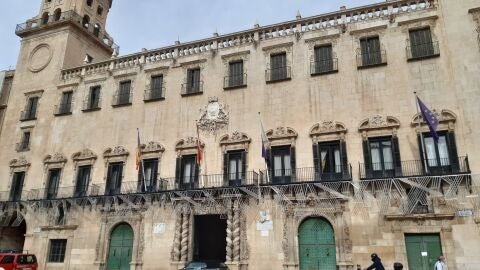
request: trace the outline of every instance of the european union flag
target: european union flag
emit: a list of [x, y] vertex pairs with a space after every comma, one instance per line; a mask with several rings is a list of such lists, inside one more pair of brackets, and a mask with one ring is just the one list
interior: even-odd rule
[[436, 141], [438, 141], [439, 137], [436, 130], [438, 126], [439, 122], [435, 114], [427, 108], [425, 104], [417, 97], [417, 99], [420, 109], [422, 115], [424, 120], [427, 124], [429, 128], [431, 135], [435, 140]]

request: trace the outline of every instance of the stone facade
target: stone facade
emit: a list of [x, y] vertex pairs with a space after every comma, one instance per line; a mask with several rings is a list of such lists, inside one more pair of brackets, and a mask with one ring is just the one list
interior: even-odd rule
[[[134, 231], [130, 269], [179, 269], [196, 256], [195, 219], [202, 215], [217, 215], [226, 222], [225, 260], [231, 269], [300, 269], [302, 265], [300, 226], [311, 217], [326, 220], [333, 227], [335, 260], [338, 268], [351, 270], [369, 266], [369, 254], [376, 251], [389, 268], [397, 260], [408, 266], [406, 237], [410, 235], [439, 235], [449, 269], [478, 269], [480, 248], [480, 147], [475, 138], [480, 138], [480, 80], [479, 3], [475, 0], [397, 0], [305, 18], [298, 15], [295, 20], [214, 37], [118, 57], [118, 49], [104, 30], [111, 1], [52, 0], [43, 2], [38, 16], [17, 27], [17, 33], [22, 39], [20, 54], [10, 91], [3, 91], [0, 100], [9, 92], [8, 106], [0, 106], [0, 224], [8, 228], [26, 224], [24, 249], [37, 254], [40, 269], [107, 269], [111, 235], [118, 224], [128, 224]], [[428, 161], [422, 162], [418, 134], [428, 132], [428, 127], [417, 112], [414, 90], [440, 120], [438, 129], [455, 147], [455, 155], [450, 147], [448, 169], [433, 176], [422, 168]], [[389, 175], [375, 176], [365, 157], [370, 139], [386, 137], [393, 141], [397, 163]], [[321, 180], [312, 146], [331, 141], [338, 142], [344, 160], [341, 175], [331, 181]], [[281, 146], [289, 151], [288, 160], [294, 164], [280, 184], [275, 181], [276, 171], [266, 169], [261, 153], [263, 144], [269, 154]], [[411, 54], [410, 31], [429, 28], [434, 51], [419, 59]], [[137, 149], [145, 160], [158, 160], [156, 189], [148, 191], [136, 168]], [[242, 184], [229, 183], [225, 158], [232, 152], [242, 152]], [[185, 188], [182, 158], [199, 153], [203, 155], [193, 184]], [[331, 44], [333, 65], [325, 72], [315, 72], [315, 48]], [[373, 65], [365, 65], [361, 39], [379, 37], [379, 57]], [[49, 261], [50, 239], [67, 239], [64, 262]], [[121, 187], [113, 194], [108, 192], [111, 164], [121, 164]], [[285, 54], [285, 76], [280, 80], [272, 80], [273, 55]], [[231, 63], [243, 62], [242, 81], [234, 87], [229, 84]], [[81, 195], [76, 194], [80, 168], [90, 166], [87, 187]], [[20, 197], [12, 200], [11, 191], [20, 172], [25, 173]], [[39, 97], [35, 117], [21, 117], [21, 112], [29, 112], [30, 97]], [[49, 197], [52, 171], [60, 171], [54, 197]], [[18, 241], [6, 233], [11, 229], [0, 229], [1, 243]], [[18, 149], [25, 132], [30, 132], [28, 149]], [[162, 87], [154, 88], [153, 77], [162, 75]], [[98, 86], [101, 94], [92, 102], [91, 90]], [[197, 68], [201, 71], [193, 85], [189, 79]], [[64, 92], [72, 92], [69, 103], [64, 103]], [[127, 96], [122, 92], [127, 81], [131, 83]], [[159, 96], [152, 96], [152, 89], [162, 90]], [[140, 135], [140, 150], [137, 144], [137, 127]]]

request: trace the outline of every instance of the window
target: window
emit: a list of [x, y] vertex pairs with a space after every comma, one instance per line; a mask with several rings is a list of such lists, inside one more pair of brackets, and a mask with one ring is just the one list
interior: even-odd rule
[[[141, 166], [139, 170], [139, 180], [138, 178], [140, 190], [138, 191], [145, 192], [153, 192], [157, 191], [157, 187], [158, 165], [158, 159], [146, 159], [148, 160], [143, 160], [143, 162], [139, 165]], [[145, 177], [143, 177], [143, 172], [145, 175]]]
[[35, 255], [18, 255], [17, 258], [17, 263], [20, 264], [33, 264], [37, 262]]
[[56, 110], [56, 115], [62, 115], [69, 114], [71, 113], [71, 109], [73, 93], [72, 91], [62, 92], [62, 97], [59, 105]]
[[324, 180], [328, 181], [341, 180], [343, 179], [344, 173], [348, 174], [346, 151], [344, 142], [336, 141], [330, 142], [324, 142], [314, 145], [314, 154], [315, 172], [319, 173], [320, 179], [315, 180]]
[[97, 11], [97, 15], [102, 15], [103, 11], [103, 7], [102, 6], [98, 6]]
[[231, 151], [227, 152], [224, 156], [224, 174], [225, 182], [228, 183], [228, 186], [239, 186], [245, 184], [246, 168], [246, 153], [245, 149], [240, 151]]
[[93, 0], [86, 0], [87, 6], [90, 6], [91, 8]]
[[315, 47], [314, 52], [314, 61], [313, 65], [312, 74], [319, 74], [331, 72], [332, 71], [337, 69], [334, 66], [335, 63], [336, 66], [336, 62], [334, 63], [333, 54], [332, 49], [332, 45], [321, 45], [323, 46]]
[[86, 54], [84, 59], [84, 63], [87, 64], [92, 63], [93, 61], [93, 57], [88, 54]]
[[78, 169], [76, 184], [75, 188], [74, 197], [84, 197], [88, 195], [88, 189], [90, 180], [91, 170], [91, 165], [88, 165], [84, 166], [79, 166]]
[[41, 23], [43, 24], [47, 24], [49, 20], [49, 16], [48, 12], [44, 12], [42, 15]]
[[198, 174], [197, 155], [186, 155], [178, 158], [177, 157], [176, 176], [177, 184], [180, 189], [192, 189], [198, 186]]
[[29, 150], [29, 146], [31, 133], [30, 131], [27, 131], [23, 133], [22, 137], [21, 142], [17, 144], [17, 150], [18, 152], [27, 151]]
[[100, 34], [101, 27], [100, 26], [97, 22], [94, 26], [94, 27], [93, 31], [94, 35], [98, 37]]
[[427, 57], [437, 55], [439, 54], [438, 49], [438, 43], [433, 42], [430, 28], [425, 28], [423, 29], [417, 29], [409, 31], [410, 41], [410, 50], [406, 50], [410, 53], [408, 54], [409, 59], [414, 59]]
[[131, 85], [132, 81], [131, 80], [128, 80], [120, 82], [119, 86], [119, 90], [115, 102], [116, 100], [115, 105], [124, 105], [131, 104]]
[[84, 15], [84, 16], [82, 20], [82, 24], [84, 28], [88, 29], [89, 27], [90, 21], [90, 17], [88, 15]]
[[269, 173], [269, 177], [273, 183], [277, 184], [280, 183], [290, 183], [294, 175], [295, 163], [295, 156], [294, 148], [290, 146], [279, 146], [275, 147], [272, 147], [267, 154], [269, 161], [268, 160]]
[[105, 191], [105, 195], [110, 196], [114, 195], [121, 194], [121, 188], [123, 175], [123, 164], [122, 162], [119, 162], [115, 163], [110, 163], [108, 167], [107, 178], [106, 188]]
[[13, 202], [20, 201], [22, 196], [23, 186], [24, 184], [25, 172], [15, 172], [13, 175], [12, 183], [10, 193], [10, 198], [9, 200]]
[[7, 265], [5, 264], [12, 264], [14, 261], [14, 256], [12, 256], [6, 255], [8, 256], [4, 256], [0, 262], [0, 265], [5, 266]]
[[48, 179], [47, 186], [46, 195], [45, 195], [47, 200], [56, 199], [58, 190], [59, 188], [60, 181], [61, 169], [50, 169], [48, 173]]
[[230, 62], [229, 65], [229, 75], [226, 80], [225, 88], [232, 88], [246, 85], [246, 79], [243, 68], [243, 61], [237, 61], [235, 62]]
[[433, 138], [430, 133], [426, 133], [423, 135], [424, 143], [424, 152], [422, 152], [421, 145], [419, 145], [420, 150], [422, 155], [421, 158], [423, 162], [422, 166], [424, 167], [427, 166], [426, 173], [431, 174], [443, 174], [454, 173], [459, 172], [459, 157], [457, 156], [457, 152], [454, 133], [452, 132], [438, 132], [439, 137], [437, 141]]
[[399, 146], [397, 137], [379, 137], [377, 138], [370, 138], [364, 142], [365, 170], [368, 178], [383, 178], [388, 177], [401, 176], [401, 164]]
[[162, 99], [164, 98], [163, 87], [163, 75], [156, 75], [151, 77], [150, 84], [150, 89], [147, 90], [145, 94], [145, 100], [155, 100]]
[[380, 43], [379, 38], [377, 35], [376, 37], [372, 37], [362, 38], [360, 41], [361, 51], [360, 56], [361, 62], [359, 66], [363, 67], [367, 66], [378, 65], [383, 63], [382, 59], [382, 55]]
[[63, 263], [65, 258], [65, 253], [66, 249], [67, 241], [66, 239], [51, 239], [50, 242], [50, 246], [48, 258], [48, 262], [55, 263]]
[[187, 94], [197, 93], [201, 92], [201, 87], [200, 72], [200, 68], [197, 68], [193, 69], [188, 69], [187, 74], [187, 81], [185, 85], [184, 93]]
[[54, 13], [54, 19], [55, 21], [59, 21], [61, 18], [61, 9], [56, 9]]
[[36, 119], [37, 108], [38, 106], [39, 97], [30, 97], [28, 99], [25, 111], [22, 112], [22, 119], [20, 119], [24, 121], [27, 120], [32, 120]]
[[98, 109], [100, 108], [99, 103], [100, 105], [101, 90], [101, 86], [97, 85], [98, 86], [94, 86], [90, 87], [90, 92], [89, 90], [88, 96], [86, 100], [85, 110], [93, 110]]
[[270, 69], [268, 73], [267, 71], [267, 81], [275, 81], [282, 80], [290, 78], [289, 74], [289, 70], [287, 66], [287, 57], [286, 53], [281, 53], [279, 54], [275, 54], [270, 56]]

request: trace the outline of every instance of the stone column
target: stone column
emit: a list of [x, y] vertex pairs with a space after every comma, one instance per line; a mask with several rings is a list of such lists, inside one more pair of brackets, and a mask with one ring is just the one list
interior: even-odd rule
[[182, 214], [178, 214], [176, 218], [175, 227], [174, 241], [172, 249], [171, 258], [172, 262], [176, 262], [180, 261], [180, 247], [182, 223]]
[[226, 239], [226, 260], [227, 262], [231, 262], [233, 258], [233, 233], [233, 215], [232, 210], [228, 210], [227, 219], [227, 232]]
[[240, 261], [240, 211], [238, 199], [235, 203], [233, 212], [233, 261], [238, 262]]
[[185, 213], [183, 215], [182, 224], [181, 229], [182, 227], [181, 234], [181, 242], [180, 259], [183, 263], [188, 261], [188, 255], [189, 235], [189, 229], [190, 215]]

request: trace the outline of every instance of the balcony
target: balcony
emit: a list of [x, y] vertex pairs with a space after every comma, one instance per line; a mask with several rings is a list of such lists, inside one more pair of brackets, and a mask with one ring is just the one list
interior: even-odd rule
[[338, 59], [336, 58], [332, 58], [332, 59], [317, 61], [312, 61], [310, 66], [310, 70], [311, 76], [322, 75], [334, 73], [338, 72]]
[[190, 83], [183, 83], [182, 86], [181, 95], [184, 96], [195, 95], [202, 94], [203, 92], [203, 81], [196, 81], [198, 82]]
[[22, 142], [16, 144], [16, 148], [15, 148], [17, 152], [25, 152], [30, 150], [29, 146], [29, 142], [22, 141]]
[[408, 177], [431, 176], [437, 176], [457, 174], [468, 174], [471, 172], [469, 166], [468, 157], [459, 157], [455, 159], [428, 160], [425, 162], [421, 160], [406, 161], [402, 161], [400, 167], [395, 167], [395, 164], [391, 163], [374, 163], [370, 164], [360, 163], [359, 166], [360, 179], [364, 180], [367, 179], [376, 179], [389, 178]]
[[154, 88], [145, 90], [144, 97], [144, 102], [149, 102], [163, 100], [165, 99], [165, 87], [161, 86], [163, 87], [158, 88]]
[[244, 73], [239, 75], [228, 76], [224, 77], [224, 90], [230, 90], [235, 89], [242, 88], [247, 86], [247, 75], [248, 74]]
[[434, 42], [421, 44], [420, 44], [409, 46], [406, 47], [408, 61], [420, 60], [425, 59], [432, 58], [440, 56], [440, 52], [438, 40]]
[[133, 94], [131, 91], [128, 93], [117, 94], [113, 96], [113, 100], [112, 107], [115, 107], [128, 106], [132, 104], [132, 100]]
[[78, 198], [90, 196], [96, 196], [100, 195], [100, 190], [98, 185], [93, 185], [88, 186], [82, 186], [60, 187], [56, 190], [50, 190], [45, 188], [39, 189], [33, 189], [29, 191], [26, 197], [27, 200], [50, 200], [70, 198]]
[[367, 53], [363, 53], [361, 52], [357, 53], [357, 68], [360, 69], [368, 68], [373, 67], [385, 65], [387, 65], [387, 58], [386, 51], [384, 50], [379, 50], [381, 51]]
[[82, 111], [85, 112], [96, 111], [101, 109], [100, 105], [101, 103], [101, 99], [100, 97], [96, 99], [91, 99], [90, 97], [86, 97], [83, 102]]
[[36, 120], [36, 111], [31, 110], [21, 111], [20, 121], [27, 121]]
[[265, 72], [265, 78], [267, 83], [281, 82], [282, 81], [291, 80], [291, 67], [289, 66], [283, 66], [285, 67], [281, 67], [269, 69], [268, 68]]
[[[27, 192], [21, 192], [14, 194], [13, 195], [11, 191], [0, 191], [0, 202], [17, 202], [25, 200], [27, 196]], [[22, 186], [21, 188], [23, 188]]]
[[55, 106], [54, 109], [54, 115], [57, 116], [61, 116], [68, 115], [72, 114], [72, 103], [62, 103], [60, 104]]
[[347, 166], [338, 166], [334, 172], [321, 172], [316, 168], [312, 167], [291, 169], [287, 170], [264, 170], [260, 172], [261, 184], [286, 184], [308, 182], [327, 182], [348, 181], [352, 180], [351, 171], [351, 166], [349, 165]]
[[24, 23], [18, 24], [15, 32], [17, 36], [23, 37], [29, 34], [40, 30], [49, 28], [65, 24], [71, 24], [81, 29], [96, 39], [99, 43], [113, 51], [118, 49], [118, 47], [113, 40], [106, 31], [103, 31], [98, 28], [95, 28], [93, 23], [89, 23], [85, 25], [82, 24], [83, 19], [80, 15], [73, 11], [68, 11], [58, 14], [54, 14], [44, 18], [38, 18], [29, 20]]

